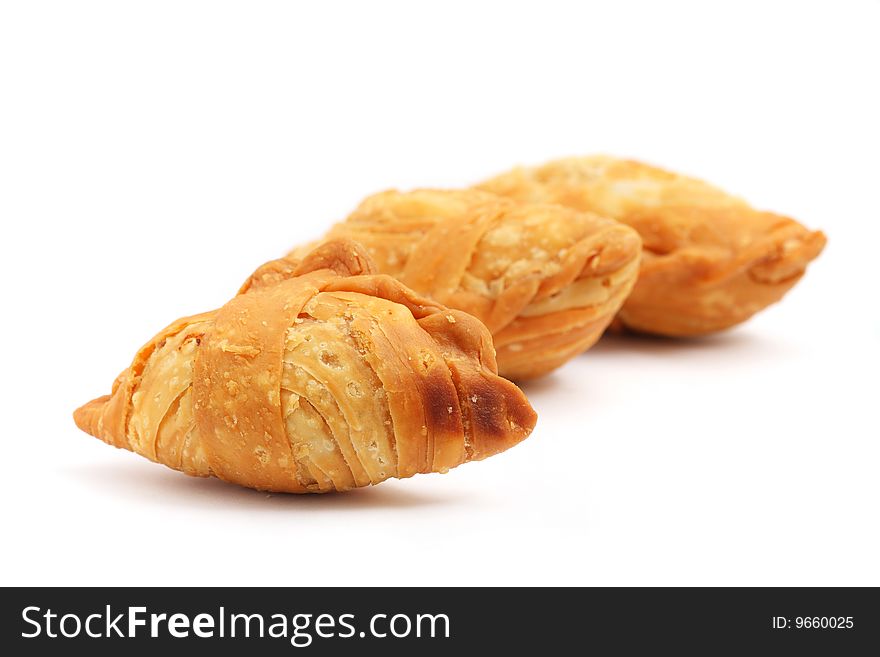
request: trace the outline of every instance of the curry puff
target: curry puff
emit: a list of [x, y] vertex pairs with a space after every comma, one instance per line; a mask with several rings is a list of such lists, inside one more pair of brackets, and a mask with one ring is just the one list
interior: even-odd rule
[[802, 277], [809, 262], [818, 256], [827, 241], [822, 233], [809, 230], [791, 218], [754, 209], [744, 201], [703, 182], [634, 161], [601, 156], [557, 160], [535, 168], [518, 168], [483, 183], [477, 187], [527, 203], [557, 203], [576, 210], [594, 212], [617, 220], [636, 229], [643, 239], [644, 251], [638, 282], [619, 314], [620, 324], [637, 331], [670, 336], [689, 336], [711, 333], [737, 325], [781, 298]]
[[281, 261], [266, 264], [249, 279], [238, 296], [218, 310], [176, 320], [138, 351], [133, 362], [115, 381], [111, 394], [91, 401], [75, 412], [77, 426], [103, 441], [191, 475], [212, 476], [259, 490], [298, 493], [339, 491], [423, 473], [440, 472], [502, 452], [529, 436], [537, 418], [521, 390], [498, 375], [490, 333], [477, 319], [424, 298], [388, 276], [375, 274], [370, 258], [354, 243], [332, 240], [297, 262]]
[[[642, 242], [634, 230], [613, 220], [555, 205], [523, 204], [477, 190], [443, 190], [423, 189], [410, 192], [388, 191], [367, 198], [346, 220], [333, 226], [324, 239], [348, 238], [364, 245], [382, 273], [391, 275], [419, 293], [479, 318], [492, 331], [500, 372], [503, 376], [517, 380], [544, 375], [593, 345], [616, 314], [636, 281]], [[295, 250], [289, 257], [297, 257], [302, 250]]]

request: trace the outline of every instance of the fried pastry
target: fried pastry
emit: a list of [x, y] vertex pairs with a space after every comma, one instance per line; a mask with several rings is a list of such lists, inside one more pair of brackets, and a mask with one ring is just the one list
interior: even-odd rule
[[779, 300], [802, 276], [808, 263], [820, 254], [826, 241], [823, 233], [810, 231], [792, 219], [752, 208], [744, 201], [703, 182], [634, 161], [599, 156], [558, 160], [536, 168], [517, 168], [477, 186], [522, 202], [555, 203], [579, 210], [590, 211], [616, 219], [636, 229], [643, 239], [644, 253], [638, 283], [617, 317], [625, 327], [642, 332], [671, 336], [688, 336], [712, 333], [739, 324], [767, 306]]
[[371, 261], [357, 244], [332, 240], [291, 267], [290, 261], [269, 262], [251, 277], [242, 292], [219, 310], [180, 319], [161, 331], [138, 352], [132, 364], [116, 379], [111, 394], [91, 401], [73, 414], [78, 427], [103, 441], [191, 475], [212, 476], [259, 490], [298, 493], [340, 491], [427, 472], [444, 472], [460, 464], [497, 454], [529, 436], [537, 418], [521, 390], [498, 375], [489, 331], [475, 318], [425, 299], [388, 276], [375, 274]]
[[[519, 381], [545, 374], [591, 346], [598, 339], [628, 295], [636, 279], [641, 248], [639, 236], [633, 230], [617, 222], [554, 205], [526, 205], [476, 190], [422, 190], [409, 192], [387, 191], [368, 198], [344, 221], [333, 226], [326, 238], [350, 238], [364, 245], [382, 273], [392, 275], [411, 288], [442, 303], [474, 315], [486, 324], [494, 338], [500, 374]], [[289, 256], [295, 259], [302, 251], [294, 250]]]

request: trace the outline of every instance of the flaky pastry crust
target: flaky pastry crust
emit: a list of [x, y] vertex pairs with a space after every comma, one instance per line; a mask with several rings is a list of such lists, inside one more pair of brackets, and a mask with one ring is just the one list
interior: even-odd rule
[[754, 209], [744, 201], [703, 182], [638, 162], [603, 156], [561, 159], [538, 167], [516, 169], [481, 184], [477, 187], [524, 202], [553, 203], [610, 217], [635, 228], [643, 238], [644, 250], [639, 280], [617, 319], [632, 330], [671, 336], [687, 336], [711, 333], [737, 325], [780, 298], [801, 278], [808, 263], [822, 251], [826, 240], [822, 232], [812, 232], [790, 218]]
[[[501, 375], [518, 380], [544, 375], [594, 344], [619, 309], [636, 280], [641, 249], [639, 236], [631, 229], [615, 221], [553, 205], [527, 205], [475, 190], [441, 190], [423, 189], [410, 192], [388, 191], [367, 198], [346, 220], [332, 227], [325, 239], [348, 238], [364, 245], [382, 272], [393, 276], [409, 287], [444, 304], [470, 313], [485, 323], [493, 335]], [[294, 260], [303, 253], [299, 248], [287, 256]]]
[[497, 454], [529, 436], [537, 418], [520, 389], [498, 375], [489, 331], [476, 318], [425, 299], [388, 276], [376, 274], [369, 257], [357, 244], [337, 239], [323, 245], [299, 262], [275, 261], [260, 268], [242, 288], [242, 292], [219, 310], [181, 319], [164, 329], [138, 351], [132, 364], [116, 379], [111, 394], [91, 401], [73, 414], [79, 428], [111, 445], [129, 450], [192, 476], [211, 476], [260, 490], [299, 493], [345, 490], [428, 472], [444, 472], [460, 464]]

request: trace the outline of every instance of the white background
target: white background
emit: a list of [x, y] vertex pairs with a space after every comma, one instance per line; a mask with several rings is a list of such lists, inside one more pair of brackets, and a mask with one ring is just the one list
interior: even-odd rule
[[[880, 331], [878, 300], [880, 4], [875, 2], [587, 3], [449, 2], [433, 3], [5, 2], [0, 10], [0, 219], [2, 226], [2, 535], [2, 584], [371, 584], [880, 585], [878, 379]], [[74, 407], [104, 392], [144, 341], [173, 318], [221, 305], [255, 266], [320, 233], [369, 193], [391, 187], [465, 185], [520, 163], [595, 152], [632, 156], [704, 178], [829, 234], [829, 248], [785, 301], [737, 330], [695, 343], [611, 338], [553, 375], [525, 387], [541, 417], [529, 441], [489, 461], [340, 496], [272, 496], [175, 473], [84, 435], [71, 422]]]

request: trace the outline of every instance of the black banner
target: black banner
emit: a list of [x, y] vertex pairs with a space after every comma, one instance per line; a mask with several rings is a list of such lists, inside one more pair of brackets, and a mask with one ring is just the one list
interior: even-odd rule
[[858, 655], [880, 648], [880, 600], [875, 589], [543, 589], [418, 589], [284, 588], [262, 589], [64, 588], [4, 589], [1, 613], [3, 654], [52, 654], [67, 650], [87, 650], [90, 656], [161, 650], [162, 655], [191, 654], [194, 649], [222, 655], [254, 650], [256, 654], [339, 654], [344, 651], [382, 650], [384, 654], [439, 654], [490, 647], [494, 655], [508, 650], [515, 654], [604, 650], [627, 653], [650, 646], [675, 653], [714, 654], [723, 649], [806, 654]]

